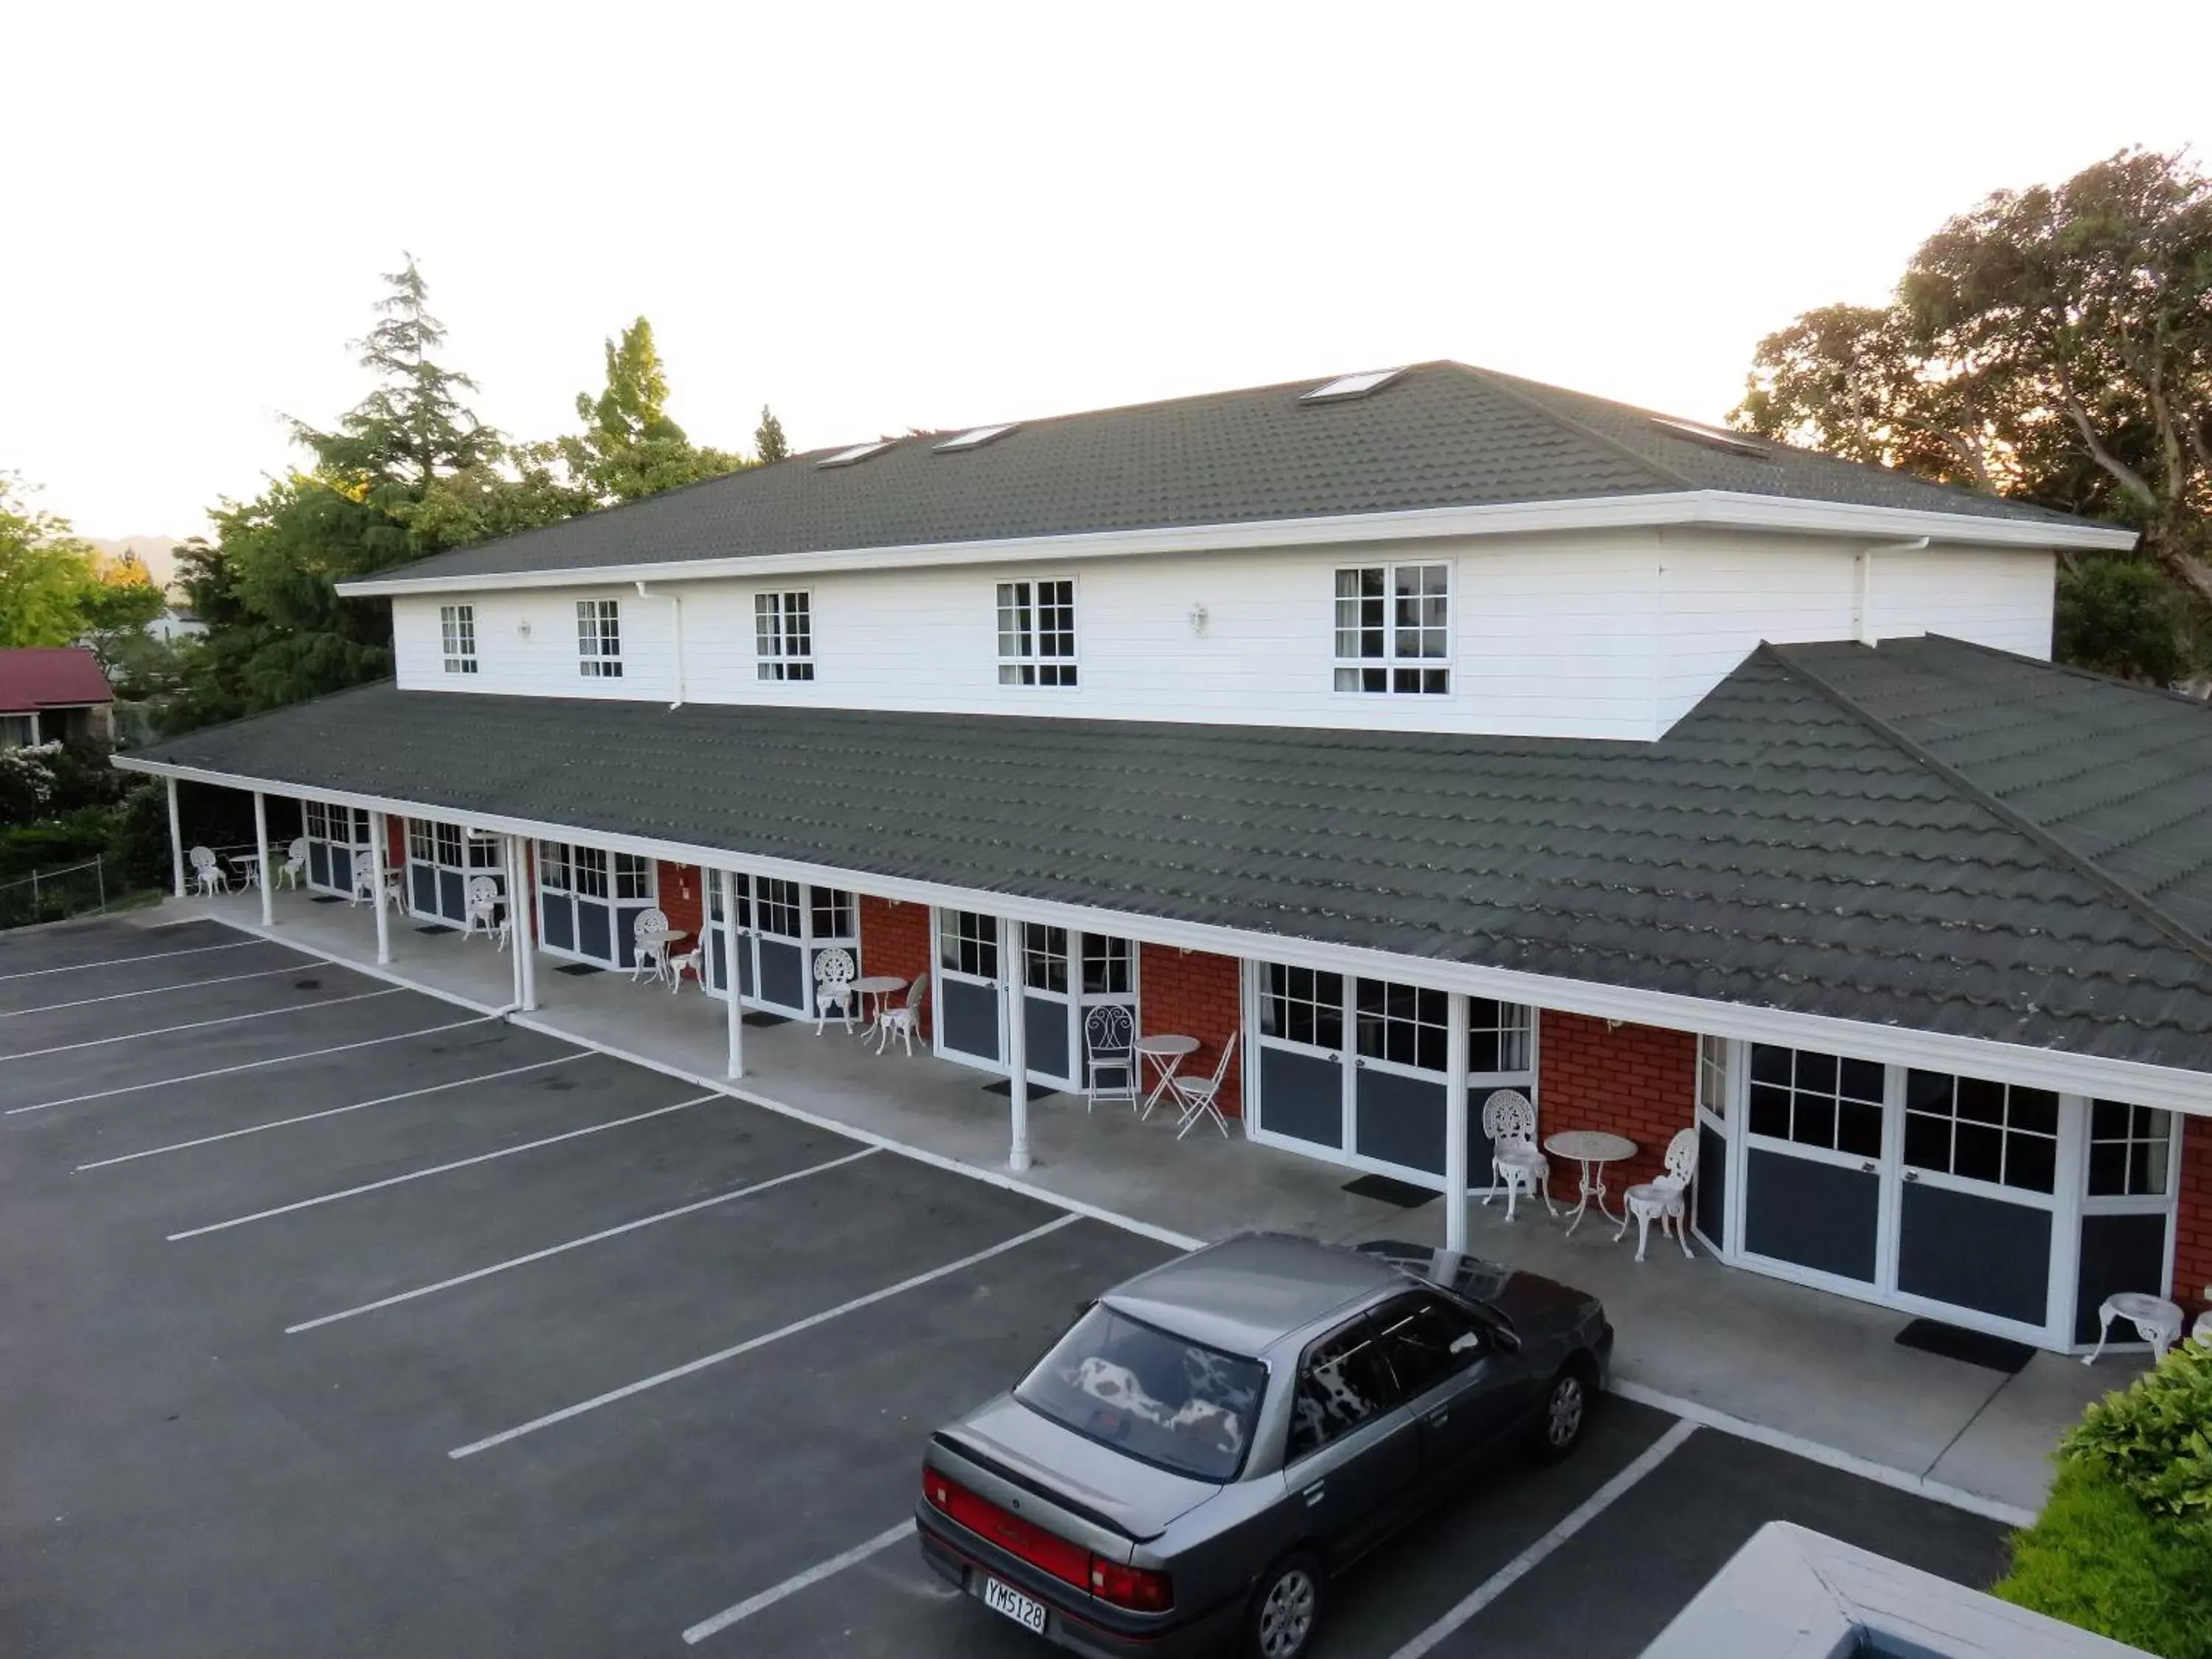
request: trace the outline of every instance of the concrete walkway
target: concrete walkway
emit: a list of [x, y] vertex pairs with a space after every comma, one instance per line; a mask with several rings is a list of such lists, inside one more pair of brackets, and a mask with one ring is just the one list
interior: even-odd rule
[[[1506, 1224], [1502, 1201], [1471, 1208], [1470, 1248], [1479, 1255], [1572, 1282], [1602, 1297], [1618, 1332], [1617, 1372], [1621, 1391], [1851, 1467], [2014, 1520], [2041, 1504], [2056, 1439], [2103, 1391], [2124, 1386], [2143, 1362], [2133, 1352], [2109, 1356], [2093, 1370], [2066, 1357], [2039, 1352], [2014, 1376], [1907, 1349], [1893, 1340], [1905, 1316], [1721, 1266], [1698, 1244], [1692, 1261], [1655, 1236], [1646, 1263], [1593, 1215], [1571, 1237], [1538, 1206]], [[1032, 1098], [1032, 1168], [1018, 1179], [1007, 1174], [1008, 1104], [981, 1074], [921, 1053], [883, 1054], [833, 1025], [822, 1036], [805, 1023], [746, 1024], [744, 1079], [726, 1081], [724, 1006], [689, 986], [679, 994], [610, 971], [574, 976], [543, 954], [538, 958], [538, 1011], [515, 1021], [896, 1146], [939, 1164], [1132, 1222], [1154, 1236], [1188, 1243], [1249, 1228], [1282, 1229], [1347, 1242], [1391, 1237], [1440, 1248], [1443, 1206], [1435, 1200], [1408, 1209], [1344, 1191], [1345, 1170], [1202, 1128], [1179, 1142], [1163, 1113], [1143, 1123], [1125, 1108], [1086, 1113], [1079, 1097]], [[283, 891], [267, 937], [493, 1012], [511, 1003], [510, 960], [489, 943], [393, 917], [390, 966], [374, 967], [374, 921], [368, 908]], [[260, 934], [258, 896], [168, 902], [133, 919], [148, 927], [206, 915]]]

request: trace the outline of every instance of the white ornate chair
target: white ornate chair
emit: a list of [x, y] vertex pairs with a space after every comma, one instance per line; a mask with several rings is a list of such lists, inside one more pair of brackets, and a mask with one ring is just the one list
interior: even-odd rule
[[305, 837], [294, 838], [288, 847], [285, 860], [276, 875], [276, 879], [296, 890], [306, 872], [308, 857], [308, 843]]
[[350, 860], [350, 903], [356, 906], [365, 899], [374, 904], [382, 901], [377, 888], [371, 862], [361, 848], [352, 849]]
[[1102, 1101], [1129, 1103], [1133, 1108], [1139, 1101], [1137, 1063], [1133, 1048], [1133, 1017], [1128, 1006], [1107, 1003], [1090, 1009], [1084, 1021], [1084, 1037], [1087, 1065], [1085, 1093], [1087, 1111]]
[[912, 1054], [914, 1038], [919, 1034], [920, 1018], [927, 1002], [933, 975], [927, 971], [916, 975], [902, 1006], [884, 1009], [879, 1018], [877, 1051], [879, 1054], [884, 1052], [889, 1041], [895, 1036], [902, 1041], [908, 1055]]
[[668, 963], [670, 988], [672, 994], [679, 994], [684, 976], [688, 972], [704, 989], [705, 982], [703, 977], [704, 946], [695, 941], [689, 949], [670, 957]]
[[816, 984], [815, 1000], [817, 1012], [817, 1036], [821, 1035], [832, 1009], [836, 1012], [848, 1032], [853, 1029], [854, 994], [851, 985], [858, 971], [852, 952], [840, 946], [817, 951], [813, 960], [813, 975]]
[[667, 973], [667, 936], [671, 926], [664, 911], [657, 908], [647, 908], [639, 913], [633, 921], [633, 983], [648, 970], [659, 980]]
[[1170, 1085], [1182, 1111], [1176, 1136], [1179, 1140], [1200, 1122], [1210, 1116], [1226, 1139], [1229, 1134], [1225, 1118], [1218, 1103], [1227, 1069], [1236, 1049], [1237, 1033], [1232, 1032], [1224, 1042], [1212, 1073], [1207, 1078], [1186, 1078], [1178, 1073], [1170, 1075]]
[[1638, 1262], [1644, 1261], [1649, 1226], [1653, 1218], [1660, 1220], [1663, 1237], [1671, 1231], [1687, 1260], [1693, 1257], [1686, 1241], [1686, 1192], [1695, 1174], [1698, 1156], [1698, 1138], [1695, 1128], [1683, 1128], [1671, 1139], [1665, 1155], [1663, 1172], [1651, 1182], [1631, 1186], [1623, 1196], [1624, 1213], [1614, 1242], [1625, 1236], [1630, 1220], [1635, 1220], [1638, 1231]]
[[495, 938], [497, 947], [503, 951], [507, 941], [507, 922], [500, 914], [504, 902], [499, 882], [492, 877], [480, 874], [469, 880], [464, 933], [465, 939], [480, 928]]
[[194, 879], [203, 896], [212, 896], [216, 890], [228, 891], [228, 877], [222, 867], [216, 854], [210, 848], [203, 845], [192, 847], [188, 853], [188, 861], [194, 873]]
[[1548, 1194], [1549, 1164], [1536, 1143], [1536, 1109], [1525, 1095], [1516, 1090], [1499, 1090], [1488, 1096], [1482, 1109], [1481, 1127], [1491, 1146], [1492, 1182], [1482, 1200], [1486, 1206], [1502, 1187], [1508, 1200], [1507, 1221], [1514, 1221], [1517, 1194], [1523, 1190], [1542, 1198], [1548, 1213], [1558, 1214]]

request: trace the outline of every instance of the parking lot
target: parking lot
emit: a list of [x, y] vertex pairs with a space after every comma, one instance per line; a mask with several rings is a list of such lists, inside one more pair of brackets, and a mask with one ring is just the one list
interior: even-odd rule
[[[0, 1465], [0, 1649], [12, 1655], [667, 1654], [1024, 1655], [1042, 1650], [927, 1574], [902, 1532], [928, 1428], [1008, 1383], [1088, 1297], [1167, 1253], [1152, 1240], [203, 921], [150, 930], [113, 922], [0, 939], [0, 1267], [9, 1455]], [[1429, 1652], [1632, 1655], [1765, 1519], [1790, 1518], [1969, 1583], [2002, 1569], [1999, 1525], [1856, 1477], [1613, 1400], [1577, 1459], [1554, 1470], [1509, 1468], [1337, 1585], [1322, 1655], [1389, 1659], [1428, 1632]], [[1625, 1470], [1641, 1476], [1577, 1528], [1560, 1527]]]

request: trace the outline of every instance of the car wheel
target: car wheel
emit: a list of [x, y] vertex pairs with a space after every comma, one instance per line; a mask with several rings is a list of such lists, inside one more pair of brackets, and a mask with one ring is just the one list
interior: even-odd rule
[[1548, 1386], [1533, 1431], [1531, 1450], [1540, 1461], [1556, 1462], [1571, 1455], [1582, 1439], [1594, 1401], [1589, 1374], [1584, 1367], [1571, 1361], [1556, 1374]]
[[1297, 1659], [1309, 1650], [1322, 1610], [1322, 1573], [1313, 1557], [1296, 1553], [1279, 1561], [1262, 1577], [1249, 1613], [1246, 1652], [1255, 1659]]

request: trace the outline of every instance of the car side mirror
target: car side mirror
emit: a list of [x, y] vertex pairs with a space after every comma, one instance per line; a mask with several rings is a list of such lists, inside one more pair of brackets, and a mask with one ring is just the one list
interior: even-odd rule
[[1482, 1345], [1480, 1335], [1475, 1331], [1468, 1331], [1453, 1340], [1449, 1346], [1449, 1353], [1457, 1355], [1480, 1350]]

